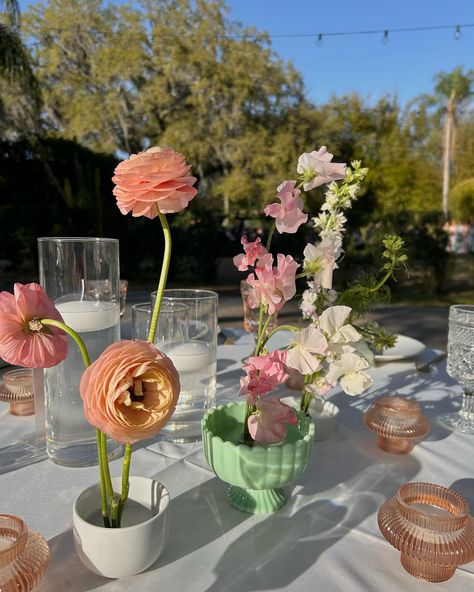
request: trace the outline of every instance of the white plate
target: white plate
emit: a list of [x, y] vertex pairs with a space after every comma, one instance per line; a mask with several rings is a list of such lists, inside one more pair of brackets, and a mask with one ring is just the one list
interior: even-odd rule
[[387, 362], [413, 358], [422, 352], [426, 347], [422, 342], [410, 337], [402, 335], [399, 335], [395, 347], [389, 349], [380, 354], [375, 354], [375, 362]]

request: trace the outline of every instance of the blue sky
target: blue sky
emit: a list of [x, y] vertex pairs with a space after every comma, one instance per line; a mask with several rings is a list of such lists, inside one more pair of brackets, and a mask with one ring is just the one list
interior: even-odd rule
[[[396, 93], [403, 104], [420, 93], [431, 92], [433, 76], [440, 71], [449, 71], [459, 65], [474, 69], [474, 27], [461, 30], [461, 38], [456, 41], [452, 30], [389, 34], [388, 43], [383, 44], [381, 35], [351, 36], [324, 38], [321, 46], [316, 45], [316, 38], [272, 39], [273, 49], [282, 57], [290, 60], [303, 75], [309, 97], [318, 103], [327, 101], [333, 93], [340, 95], [354, 91], [374, 99], [385, 93]], [[338, 0], [333, 2], [313, 0], [226, 0], [231, 7], [231, 18], [267, 31], [271, 34], [332, 32], [474, 23], [474, 0]]]
[[[474, 27], [462, 30], [460, 40], [454, 40], [454, 29], [450, 30], [389, 34], [388, 43], [382, 44], [382, 35], [331, 37], [324, 38], [321, 46], [316, 45], [317, 33], [463, 24], [474, 24], [474, 0], [339, 0], [335, 1], [307, 0], [227, 0], [231, 18], [276, 35], [297, 33], [314, 34], [314, 37], [294, 38], [272, 38], [272, 47], [284, 60], [291, 60], [296, 68], [302, 73], [309, 98], [318, 103], [327, 101], [332, 94], [343, 94], [356, 91], [373, 100], [386, 93], [397, 94], [402, 104], [424, 92], [430, 92], [433, 87], [433, 76], [440, 71], [449, 71], [459, 65], [474, 69]], [[23, 7], [35, 1], [21, 0]]]

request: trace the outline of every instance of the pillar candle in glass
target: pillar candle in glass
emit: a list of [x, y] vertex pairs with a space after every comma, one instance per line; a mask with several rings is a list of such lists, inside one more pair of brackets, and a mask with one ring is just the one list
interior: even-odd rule
[[[200, 423], [205, 411], [215, 405], [216, 397], [217, 316], [218, 296], [215, 292], [203, 290], [183, 289], [181, 290], [165, 290], [162, 305], [166, 311], [170, 306], [185, 306], [187, 310], [187, 325], [182, 340], [164, 339], [159, 318], [156, 345], [171, 358], [179, 374], [181, 385], [181, 390], [175, 412], [160, 434], [163, 439], [178, 442], [188, 442], [201, 440], [201, 428]], [[154, 304], [156, 292], [151, 295]]]
[[[119, 245], [116, 239], [74, 237], [38, 238], [40, 282], [48, 295], [54, 301], [66, 324], [79, 334], [85, 343], [92, 362], [96, 359], [106, 347], [120, 339], [119, 270]], [[85, 419], [79, 392], [79, 385], [84, 369], [84, 363], [76, 342], [69, 337], [68, 357], [58, 365], [44, 370], [46, 442], [46, 451], [50, 459], [57, 464], [74, 467], [97, 464], [96, 431]], [[109, 456], [114, 458], [120, 455], [121, 445], [109, 440]]]

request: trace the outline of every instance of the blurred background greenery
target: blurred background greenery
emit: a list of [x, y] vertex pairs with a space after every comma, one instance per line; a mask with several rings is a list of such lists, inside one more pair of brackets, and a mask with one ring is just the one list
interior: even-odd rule
[[[240, 231], [267, 231], [261, 208], [274, 200], [276, 186], [284, 179], [294, 177], [298, 155], [326, 144], [338, 163], [359, 159], [371, 169], [358, 202], [350, 213], [345, 260], [337, 277], [340, 284], [350, 280], [353, 269], [373, 268], [380, 255], [382, 235], [396, 231], [406, 240], [411, 272], [396, 286], [395, 298], [448, 302], [452, 299], [474, 300], [474, 256], [446, 253], [447, 236], [442, 227], [449, 217], [467, 223], [474, 219], [474, 113], [471, 101], [474, 91], [474, 72], [460, 68], [436, 76], [431, 93], [418, 97], [402, 108], [394, 95], [372, 101], [355, 94], [333, 97], [327, 104], [315, 105], [307, 99], [301, 74], [272, 51], [269, 35], [228, 20], [225, 4], [219, 0], [141, 0], [129, 5], [105, 5], [98, 0], [51, 0], [33, 5], [20, 16], [15, 0], [0, 0], [2, 15], [0, 29], [0, 272], [2, 282], [25, 281], [35, 274], [37, 236], [112, 236], [121, 239], [122, 276], [140, 282], [155, 281], [161, 260], [162, 239], [157, 222], [121, 216], [112, 195], [112, 171], [121, 158], [154, 145], [170, 146], [186, 155], [198, 180], [199, 194], [187, 211], [171, 217], [174, 243], [171, 281], [192, 284], [237, 281], [228, 270], [230, 257], [240, 251]], [[310, 225], [300, 235], [280, 237], [277, 246], [297, 256], [315, 236]], [[307, 198], [306, 211], [315, 216], [324, 195], [315, 193]]]

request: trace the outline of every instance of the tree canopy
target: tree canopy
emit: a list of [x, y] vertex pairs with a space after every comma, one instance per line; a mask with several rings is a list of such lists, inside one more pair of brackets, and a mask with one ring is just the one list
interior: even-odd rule
[[[89, 213], [94, 200], [111, 201], [110, 184], [87, 177], [87, 190], [75, 180], [59, 175], [54, 147], [65, 140], [98, 155], [107, 155], [109, 163], [154, 145], [167, 145], [185, 153], [198, 179], [199, 196], [193, 208], [232, 218], [260, 215], [261, 207], [273, 199], [278, 183], [296, 175], [297, 156], [326, 144], [337, 162], [359, 159], [370, 169], [364, 191], [350, 216], [350, 224], [357, 227], [404, 212], [440, 212], [443, 177], [443, 135], [440, 123], [443, 113], [435, 108], [456, 84], [457, 100], [455, 146], [451, 148], [450, 168], [453, 186], [473, 176], [474, 148], [474, 120], [469, 101], [472, 87], [463, 83], [473, 75], [461, 68], [436, 76], [432, 94], [402, 108], [394, 95], [372, 100], [359, 95], [333, 96], [326, 104], [316, 105], [308, 100], [300, 72], [273, 52], [268, 34], [232, 21], [223, 0], [142, 0], [119, 5], [98, 0], [44, 0], [28, 8], [22, 16], [21, 39], [19, 27], [6, 18], [3, 26], [10, 28], [22, 43], [15, 55], [21, 57], [25, 51], [41, 92], [41, 109], [19, 85], [0, 78], [0, 131], [9, 149], [15, 141], [27, 160], [31, 149], [59, 203]], [[307, 206], [314, 215], [323, 196], [315, 196]], [[14, 0], [2, 3], [17, 20]], [[0, 187], [11, 187], [8, 180], [0, 180]], [[99, 164], [101, 180], [108, 174]]]

